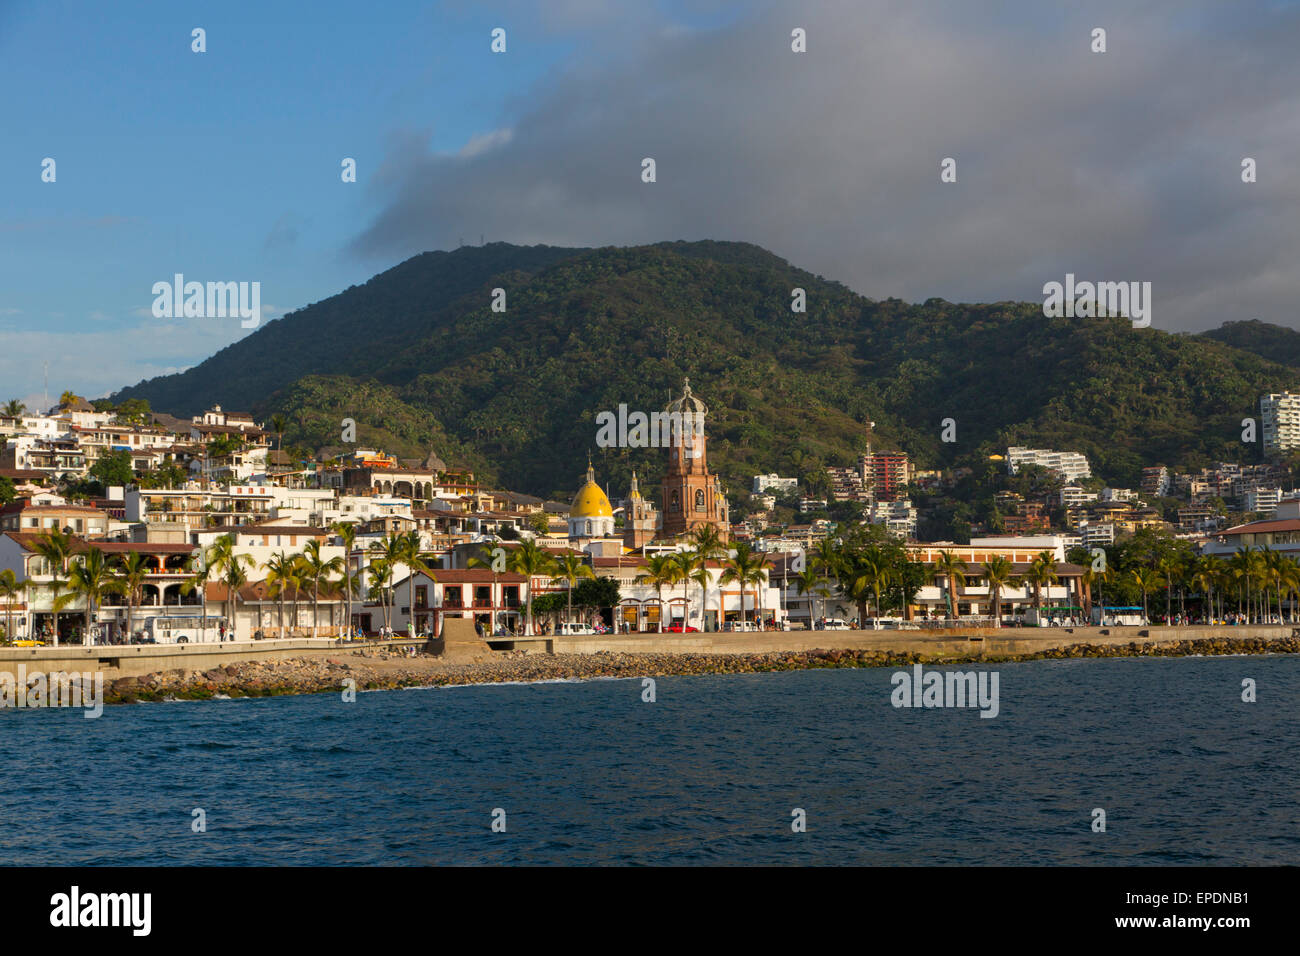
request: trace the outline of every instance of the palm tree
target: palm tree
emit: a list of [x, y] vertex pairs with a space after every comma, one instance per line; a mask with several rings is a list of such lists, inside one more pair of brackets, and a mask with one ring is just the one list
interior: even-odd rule
[[533, 578], [539, 576], [549, 576], [554, 566], [554, 557], [537, 544], [535, 540], [527, 539], [519, 542], [518, 546], [514, 548], [508, 558], [511, 570], [525, 576], [527, 583], [527, 590], [525, 636], [533, 636]]
[[242, 567], [255, 565], [255, 561], [250, 555], [235, 551], [235, 538], [233, 534], [227, 534], [217, 537], [206, 553], [206, 566], [212, 569], [212, 574], [226, 585], [227, 589], [226, 603], [227, 617], [232, 636], [236, 633], [237, 589], [247, 582], [247, 576]]
[[487, 547], [483, 547], [477, 556], [472, 556], [467, 559], [466, 568], [487, 568], [491, 570], [493, 575], [493, 585], [490, 603], [492, 609], [489, 633], [495, 632], [498, 625], [497, 610], [499, 595], [499, 573], [497, 564]]
[[683, 614], [683, 632], [685, 634], [690, 616], [689, 611], [689, 586], [692, 581], [698, 581], [697, 572], [705, 566], [705, 558], [696, 551], [690, 550], [684, 550], [675, 553], [673, 556], [679, 566], [681, 574], [680, 578], [683, 588], [684, 609]]
[[421, 558], [422, 542], [418, 531], [414, 529], [400, 536], [399, 550], [401, 563], [408, 568], [408, 590], [409, 594], [408, 617], [413, 632], [415, 619], [414, 590], [414, 574], [422, 573], [432, 580], [436, 580], [433, 569]]
[[68, 593], [55, 600], [53, 608], [56, 612], [79, 596], [85, 600], [84, 629], [86, 646], [94, 646], [92, 623], [104, 596], [108, 593], [123, 590], [123, 584], [115, 575], [101, 548], [91, 546], [88, 550], [71, 561], [69, 566]]
[[[823, 613], [824, 611], [824, 599], [830, 595], [829, 587], [824, 580], [813, 567], [809, 566], [794, 577], [797, 593], [810, 595], [810, 627], [813, 619], [813, 598], [820, 598], [823, 602]], [[824, 615], [815, 615], [819, 617]]]
[[[1247, 623], [1250, 621], [1251, 585], [1258, 573], [1258, 568], [1260, 559], [1258, 553], [1249, 548], [1239, 547], [1234, 555], [1229, 560], [1229, 566], [1239, 585], [1239, 599], [1241, 595], [1240, 587], [1244, 587]], [[1239, 601], [1239, 611], [1242, 606]]]
[[[403, 555], [406, 549], [402, 535], [391, 534], [371, 543], [369, 550], [376, 555], [378, 560], [383, 562], [380, 578], [381, 583], [386, 585], [381, 591], [381, 607], [385, 629], [391, 628], [390, 604], [392, 600], [385, 600], [386, 595], [391, 599], [391, 581], [397, 565], [403, 563]], [[376, 562], [372, 560], [372, 566]]]
[[385, 600], [389, 583], [393, 575], [393, 565], [388, 559], [381, 557], [375, 557], [369, 563], [367, 569], [371, 583], [367, 599], [372, 602], [377, 602], [381, 604], [381, 619], [386, 629], [388, 625], [387, 607]]
[[202, 639], [206, 639], [207, 620], [206, 587], [209, 582], [216, 577], [216, 573], [211, 565], [206, 561], [206, 551], [196, 554], [186, 562], [192, 574], [181, 585], [181, 594], [187, 595], [197, 588], [200, 593], [202, 613]]
[[[1286, 557], [1281, 571], [1279, 586], [1285, 595], [1287, 602], [1287, 615], [1288, 623], [1294, 623], [1295, 617], [1295, 604], [1292, 597], [1300, 588], [1300, 567], [1293, 558]], [[1279, 607], [1279, 614], [1283, 613]]]
[[284, 638], [284, 593], [292, 586], [296, 592], [298, 584], [298, 575], [297, 556], [291, 557], [281, 550], [270, 557], [263, 566], [267, 571], [266, 581], [269, 593], [277, 599], [278, 636]]
[[3, 416], [10, 418], [17, 418], [23, 415], [27, 410], [25, 403], [17, 399], [11, 399], [3, 406]]
[[5, 601], [5, 640], [12, 642], [14, 638], [12, 624], [13, 599], [26, 590], [27, 582], [18, 580], [14, 571], [7, 568], [0, 572], [0, 595]]
[[320, 583], [323, 579], [327, 580], [329, 576], [343, 569], [343, 560], [338, 555], [327, 560], [322, 557], [320, 550], [321, 546], [319, 540], [313, 539], [306, 543], [301, 560], [304, 572], [304, 578], [312, 583], [313, 591], [313, 614], [312, 635], [314, 639], [318, 634], [318, 612]]
[[882, 617], [881, 593], [890, 584], [894, 576], [889, 558], [879, 547], [871, 546], [856, 554], [850, 555], [844, 562], [840, 587], [842, 592], [857, 605], [860, 627], [865, 622], [868, 596], [874, 597], [875, 617]]
[[712, 576], [707, 564], [707, 560], [697, 552], [698, 561], [693, 564], [692, 569], [688, 574], [689, 579], [700, 586], [702, 606], [701, 611], [701, 630], [707, 630], [707, 604], [708, 590], [712, 582]]
[[656, 589], [659, 607], [658, 624], [658, 632], [663, 634], [664, 620], [662, 592], [664, 587], [674, 585], [681, 579], [682, 567], [671, 554], [657, 554], [649, 556], [646, 560], [646, 569], [635, 577], [634, 583], [651, 585]]
[[277, 436], [277, 451], [282, 450], [282, 437], [287, 425], [287, 421], [283, 415], [277, 413], [272, 416], [271, 420], [272, 430]]
[[[1281, 592], [1282, 580], [1286, 572], [1286, 566], [1291, 563], [1289, 558], [1283, 554], [1270, 548], [1264, 548], [1263, 553], [1263, 558], [1261, 570], [1266, 587], [1271, 584], [1277, 593], [1279, 622], [1282, 615], [1282, 597]], [[1266, 600], [1266, 616], [1271, 613], [1271, 607]]]
[[1131, 573], [1135, 584], [1142, 593], [1143, 605], [1143, 616], [1144, 620], [1148, 619], [1147, 608], [1147, 599], [1149, 591], [1162, 586], [1164, 582], [1159, 573], [1153, 569], [1135, 568]]
[[[723, 562], [723, 572], [720, 578], [720, 584], [735, 582], [739, 584], [741, 589], [741, 620], [744, 621], [744, 608], [746, 587], [751, 584], [755, 587], [755, 616], [761, 620], [761, 584], [767, 580], [767, 573], [772, 565], [766, 554], [754, 551], [747, 543], [741, 542], [736, 545], [735, 553]], [[756, 628], [760, 626], [760, 621], [756, 621]]]
[[1206, 623], [1210, 623], [1214, 619], [1213, 600], [1215, 581], [1215, 567], [1217, 559], [1205, 555], [1194, 558], [1187, 567], [1187, 580], [1190, 587], [1202, 594], [1202, 607], [1205, 613]]
[[1166, 591], [1166, 624], [1172, 623], [1172, 588], [1174, 581], [1181, 573], [1183, 569], [1180, 561], [1174, 556], [1167, 555], [1158, 559], [1155, 565], [1155, 569], [1164, 579]]
[[[701, 585], [702, 617], [702, 629], [706, 629], [707, 617], [708, 590], [712, 583], [712, 578], [706, 567], [709, 561], [725, 557], [728, 553], [728, 549], [723, 543], [717, 528], [710, 523], [698, 526], [689, 533], [688, 539], [695, 553], [700, 559], [700, 565], [689, 573], [690, 579]], [[723, 613], [719, 605], [719, 619]]]
[[135, 608], [143, 601], [143, 588], [152, 569], [150, 558], [140, 552], [130, 551], [118, 562], [117, 574], [121, 589], [127, 600], [127, 640], [129, 641], [134, 632], [133, 625]]
[[702, 555], [706, 560], [719, 557], [726, 553], [727, 549], [723, 544], [716, 526], [709, 524], [704, 524], [698, 526], [689, 533], [688, 540], [693, 550], [698, 554]]
[[[34, 551], [43, 558], [48, 567], [51, 579], [47, 586], [52, 594], [52, 605], [58, 603], [60, 594], [66, 583], [61, 577], [72, 551], [73, 541], [72, 536], [55, 528], [42, 534], [33, 545]], [[53, 646], [59, 646], [58, 609], [52, 606], [53, 632]]]
[[988, 583], [991, 609], [994, 619], [994, 627], [1001, 627], [1000, 599], [1002, 590], [1006, 585], [1012, 585], [1016, 583], [1012, 562], [1002, 555], [994, 555], [984, 562], [982, 566], [982, 573]]
[[1041, 612], [1042, 589], [1059, 581], [1059, 577], [1056, 571], [1054, 555], [1049, 551], [1042, 551], [1031, 561], [1023, 579], [1034, 587], [1034, 604], [1036, 619]]
[[343, 580], [346, 609], [346, 626], [350, 631], [351, 625], [351, 601], [353, 590], [353, 576], [350, 569], [350, 556], [355, 546], [356, 534], [356, 524], [352, 522], [334, 522], [330, 528], [331, 532], [338, 537], [344, 550], [343, 567]]
[[948, 616], [950, 620], [955, 619], [957, 615], [955, 596], [957, 587], [965, 584], [965, 574], [967, 570], [967, 563], [953, 552], [943, 549], [934, 563], [934, 572], [942, 576], [946, 582], [948, 594]]
[[66, 390], [61, 393], [59, 402], [60, 406], [70, 406], [81, 398], [74, 392], [70, 390]]
[[564, 555], [556, 560], [554, 568], [554, 575], [549, 582], [553, 585], [566, 582], [568, 591], [568, 605], [566, 621], [572, 624], [572, 591], [578, 580], [595, 577], [594, 571], [582, 558], [577, 555], [569, 553]]

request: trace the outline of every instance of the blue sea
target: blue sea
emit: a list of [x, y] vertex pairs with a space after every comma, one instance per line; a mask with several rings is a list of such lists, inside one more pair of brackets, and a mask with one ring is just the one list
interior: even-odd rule
[[[1300, 864], [1299, 658], [1251, 657], [1044, 661], [998, 665], [1000, 713], [982, 720], [977, 709], [895, 709], [889, 668], [657, 678], [655, 702], [644, 702], [641, 680], [601, 680], [370, 692], [347, 704], [336, 694], [269, 699], [141, 704], [110, 707], [95, 721], [76, 711], [0, 711], [0, 864], [400, 864], [893, 864]], [[1258, 702], [1242, 702], [1242, 679], [1256, 681]], [[1106, 832], [1093, 832], [1094, 807], [1106, 811]], [[805, 812], [806, 832], [792, 831], [796, 808]]]

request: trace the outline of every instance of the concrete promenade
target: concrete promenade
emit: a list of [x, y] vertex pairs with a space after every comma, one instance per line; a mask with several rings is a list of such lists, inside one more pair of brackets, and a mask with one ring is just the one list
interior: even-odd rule
[[412, 644], [423, 645], [423, 641], [396, 640], [372, 643], [362, 642], [339, 644], [330, 639], [269, 639], [260, 641], [242, 641], [164, 645], [124, 645], [39, 647], [33, 648], [0, 647], [0, 673], [7, 673], [16, 678], [18, 665], [24, 664], [27, 672], [102, 672], [106, 680], [176, 669], [206, 670], [249, 661], [274, 661], [289, 658], [336, 656], [376, 645], [391, 648]]
[[[1023, 628], [910, 631], [789, 631], [725, 633], [606, 635], [536, 638], [518, 641], [513, 647], [537, 653], [582, 655], [594, 653], [739, 655], [824, 650], [870, 650], [895, 653], [914, 653], [927, 657], [993, 657], [1029, 655], [1073, 645], [1176, 644], [1183, 641], [1288, 639], [1300, 631], [1290, 626], [1185, 627]], [[178, 669], [201, 671], [252, 661], [275, 661], [290, 658], [336, 657], [368, 649], [399, 649], [411, 644], [424, 647], [424, 640], [340, 643], [327, 639], [272, 640], [178, 645], [74, 646], [31, 648], [0, 647], [0, 672], [16, 677], [21, 663], [29, 673], [102, 671], [106, 680]], [[447, 657], [485, 657], [497, 654], [481, 641], [448, 641], [444, 651]]]
[[1300, 629], [1289, 626], [1233, 626], [1023, 628], [985, 628], [907, 631], [891, 630], [785, 631], [764, 632], [574, 636], [552, 638], [545, 649], [553, 653], [593, 653], [601, 650], [630, 653], [757, 654], [824, 649], [866, 650], [931, 655], [989, 656], [1028, 655], [1077, 644], [1126, 645], [1130, 643], [1175, 644], [1181, 641], [1237, 639], [1287, 639]]

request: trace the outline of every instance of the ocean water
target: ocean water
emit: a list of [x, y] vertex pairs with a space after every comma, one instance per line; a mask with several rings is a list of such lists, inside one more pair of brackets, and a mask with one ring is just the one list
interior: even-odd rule
[[[89, 721], [78, 711], [0, 711], [0, 864], [16, 864], [736, 864], [1299, 864], [1300, 855], [1300, 751], [1296, 737], [1300, 698], [1300, 658], [1256, 657], [1044, 661], [998, 665], [1000, 714], [983, 720], [976, 709], [895, 709], [890, 702], [892, 669], [822, 670], [767, 674], [657, 678], [655, 703], [643, 703], [641, 680], [536, 683], [361, 693], [352, 704], [335, 695], [118, 706]], [[1243, 677], [1257, 681], [1257, 703], [1241, 702]], [[1092, 832], [1093, 808], [1106, 810], [1106, 833]], [[807, 832], [791, 832], [795, 807], [806, 811]], [[490, 828], [496, 809], [504, 811], [505, 833]], [[194, 832], [195, 808], [203, 810], [207, 830]]]

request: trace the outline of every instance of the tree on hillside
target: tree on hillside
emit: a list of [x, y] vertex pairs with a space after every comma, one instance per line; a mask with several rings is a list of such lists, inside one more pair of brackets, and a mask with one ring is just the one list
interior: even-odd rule
[[90, 467], [88, 475], [98, 483], [101, 493], [112, 485], [125, 487], [134, 483], [135, 479], [130, 452], [124, 451], [107, 451]]

